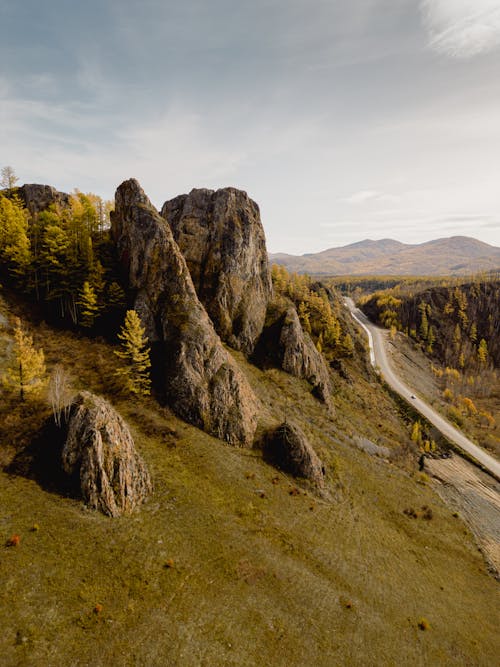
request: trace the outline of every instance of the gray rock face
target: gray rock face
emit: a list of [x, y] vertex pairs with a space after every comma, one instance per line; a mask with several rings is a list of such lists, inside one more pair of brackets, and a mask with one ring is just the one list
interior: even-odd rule
[[267, 305], [272, 292], [272, 286], [264, 233], [257, 204], [249, 198], [245, 192], [232, 188], [216, 190], [194, 189], [187, 195], [182, 195], [164, 204], [161, 214], [168, 221], [176, 241], [185, 259], [199, 298], [205, 307], [218, 333], [229, 345], [248, 354], [252, 352], [263, 327]]
[[54, 204], [62, 208], [67, 208], [70, 204], [70, 197], [68, 194], [58, 191], [51, 186], [36, 184], [25, 184], [18, 188], [18, 194], [24, 202], [26, 207], [32, 215], [36, 214], [47, 209], [50, 205]]
[[115, 211], [112, 215], [112, 230], [130, 287], [135, 293], [134, 307], [139, 314], [151, 342], [156, 342], [163, 348], [164, 366], [164, 382], [168, 402], [179, 416], [209, 433], [234, 445], [251, 446], [257, 422], [258, 403], [249, 385], [225, 349], [196, 293], [186, 262], [173, 238], [170, 227], [154, 208], [136, 181], [132, 179], [121, 184], [117, 190], [115, 200]]
[[318, 351], [309, 335], [303, 330], [295, 307], [291, 306], [287, 310], [282, 319], [279, 343], [281, 354], [281, 367], [294, 376], [306, 379], [313, 387], [313, 391], [319, 399], [326, 403], [331, 403], [330, 381], [327, 368], [324, 358]]
[[324, 357], [319, 353], [309, 335], [303, 329], [296, 310], [292, 304], [285, 306], [273, 304], [269, 308], [267, 325], [259, 341], [255, 351], [254, 359], [257, 364], [265, 367], [270, 365], [279, 367], [297, 377], [305, 379], [312, 385], [314, 395], [326, 404], [333, 413], [334, 409], [331, 397], [331, 385], [327, 367]]
[[263, 453], [266, 460], [273, 465], [294, 476], [308, 479], [321, 488], [324, 483], [324, 467], [301, 429], [297, 426], [285, 422], [273, 430], [267, 433], [264, 439]]
[[106, 400], [85, 391], [78, 394], [73, 401], [69, 415], [67, 437], [62, 452], [62, 467], [68, 475], [78, 478], [83, 499], [88, 506], [113, 517], [130, 512], [147, 498], [152, 489], [151, 479], [143, 461], [136, 451], [132, 437], [126, 423]]

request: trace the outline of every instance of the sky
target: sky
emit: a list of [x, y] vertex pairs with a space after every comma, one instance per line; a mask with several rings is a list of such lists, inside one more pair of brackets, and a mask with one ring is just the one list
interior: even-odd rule
[[410, 244], [461, 234], [500, 246], [500, 0], [182, 0], [88, 0], [84, 3], [65, 0], [0, 0], [0, 166], [12, 165], [21, 183], [46, 183], [66, 192], [77, 189], [112, 198], [117, 185], [135, 176], [155, 205], [195, 187], [217, 188], [231, 186], [244, 189], [259, 205], [270, 251], [303, 254], [367, 239], [393, 238]]

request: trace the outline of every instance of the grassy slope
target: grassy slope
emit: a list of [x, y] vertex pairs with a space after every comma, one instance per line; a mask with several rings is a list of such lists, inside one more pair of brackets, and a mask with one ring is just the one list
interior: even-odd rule
[[[36, 481], [0, 472], [0, 535], [2, 542], [15, 532], [22, 536], [19, 547], [0, 547], [0, 663], [7, 665], [336, 665], [493, 665], [500, 649], [495, 618], [497, 583], [490, 577], [469, 533], [429, 488], [395, 466], [362, 453], [349, 444], [349, 431], [382, 432], [384, 444], [393, 443], [399, 432], [388, 399], [366, 382], [342, 390], [336, 400], [343, 408], [336, 421], [331, 421], [303, 384], [278, 371], [260, 372], [236, 356], [266, 406], [263, 421], [279, 420], [285, 412], [298, 420], [329, 467], [329, 499], [320, 499], [301, 486], [299, 495], [289, 495], [294, 483], [265, 464], [257, 453], [232, 449], [180, 421], [151, 402], [133, 403], [114, 396], [113, 401], [131, 426], [138, 446], [152, 472], [156, 493], [135, 515], [114, 520], [86, 511], [78, 501], [45, 491]], [[50, 364], [60, 358], [73, 370], [76, 383], [105, 393], [114, 363], [108, 346], [38, 328]], [[21, 415], [11, 407], [1, 446], [4, 463], [25, 441], [41, 414]], [[429, 505], [435, 515], [431, 521], [407, 518], [401, 510]], [[432, 628], [424, 632], [416, 627], [420, 616], [427, 618]], [[92, 611], [98, 602], [103, 608], [99, 615]]]

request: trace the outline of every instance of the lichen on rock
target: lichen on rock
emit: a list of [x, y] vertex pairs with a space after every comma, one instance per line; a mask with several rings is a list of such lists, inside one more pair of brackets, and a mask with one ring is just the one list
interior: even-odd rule
[[82, 391], [72, 401], [67, 424], [67, 433], [61, 454], [63, 471], [75, 480], [86, 505], [113, 517], [130, 512], [145, 500], [152, 490], [151, 478], [144, 462], [137, 452], [130, 432], [124, 420], [106, 400], [86, 391]]

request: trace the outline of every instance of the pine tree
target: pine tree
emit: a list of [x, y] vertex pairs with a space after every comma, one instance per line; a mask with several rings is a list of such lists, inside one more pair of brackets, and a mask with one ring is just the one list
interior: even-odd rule
[[14, 332], [14, 342], [12, 359], [3, 380], [5, 385], [13, 389], [19, 389], [21, 401], [24, 401], [26, 395], [36, 396], [41, 390], [45, 382], [46, 369], [43, 350], [36, 350], [33, 345], [33, 338], [23, 331], [20, 319], [16, 317]]
[[116, 350], [115, 354], [125, 362], [123, 366], [117, 370], [117, 375], [122, 379], [124, 387], [128, 392], [137, 395], [146, 395], [150, 394], [151, 382], [149, 372], [151, 364], [149, 355], [150, 349], [147, 344], [148, 340], [145, 334], [145, 330], [141, 323], [139, 316], [135, 310], [128, 310], [126, 314], [124, 323], [117, 337], [122, 341], [120, 350]]

